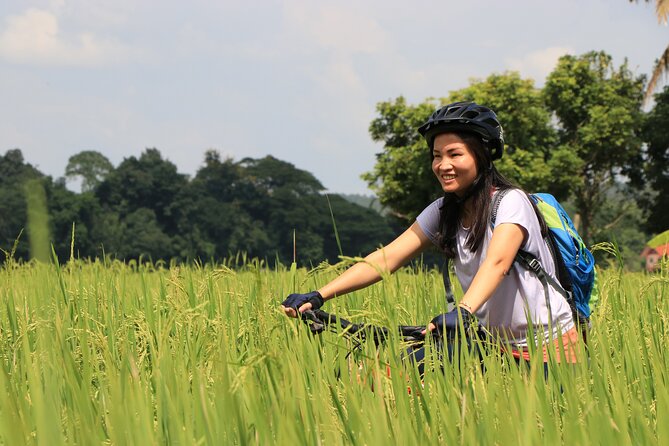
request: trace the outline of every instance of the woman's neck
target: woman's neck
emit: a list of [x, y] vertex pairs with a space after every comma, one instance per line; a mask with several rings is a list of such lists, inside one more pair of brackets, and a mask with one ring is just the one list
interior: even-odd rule
[[470, 228], [473, 221], [473, 206], [472, 201], [473, 203], [472, 197], [468, 198], [463, 204], [461, 208], [461, 212], [460, 219], [461, 223], [464, 228]]

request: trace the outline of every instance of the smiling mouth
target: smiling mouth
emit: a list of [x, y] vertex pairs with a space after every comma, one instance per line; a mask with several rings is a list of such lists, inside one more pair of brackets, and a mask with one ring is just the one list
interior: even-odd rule
[[441, 175], [441, 178], [444, 180], [451, 180], [456, 178], [456, 175]]

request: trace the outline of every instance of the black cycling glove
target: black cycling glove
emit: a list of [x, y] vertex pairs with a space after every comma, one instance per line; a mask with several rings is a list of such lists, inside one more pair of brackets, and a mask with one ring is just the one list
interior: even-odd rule
[[435, 330], [438, 335], [443, 336], [452, 337], [460, 329], [459, 318], [461, 318], [464, 330], [466, 333], [476, 318], [467, 310], [461, 307], [457, 307], [448, 313], [441, 314], [432, 319], [431, 323], [435, 325]]
[[304, 294], [291, 294], [282, 302], [282, 306], [295, 309], [295, 311], [299, 313], [299, 308], [304, 304], [309, 302], [312, 306], [311, 310], [315, 310], [319, 308], [324, 304], [324, 300], [321, 295], [318, 291], [314, 291]]

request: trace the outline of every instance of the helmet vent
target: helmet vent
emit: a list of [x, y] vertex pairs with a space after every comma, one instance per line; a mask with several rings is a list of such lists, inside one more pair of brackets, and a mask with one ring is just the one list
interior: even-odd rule
[[499, 123], [495, 120], [491, 118], [487, 118], [482, 121], [494, 128], [497, 128], [499, 125]]
[[462, 114], [462, 117], [472, 119], [476, 118], [479, 114], [478, 112], [473, 110], [469, 110]]

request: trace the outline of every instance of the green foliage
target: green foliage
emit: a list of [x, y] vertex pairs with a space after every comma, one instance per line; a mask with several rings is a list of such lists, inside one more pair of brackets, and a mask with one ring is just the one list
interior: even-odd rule
[[320, 182], [310, 173], [304, 170], [296, 169], [294, 165], [277, 159], [269, 155], [260, 159], [243, 158], [239, 163], [244, 172], [247, 179], [253, 186], [271, 196], [281, 190], [290, 190], [297, 197], [307, 195], [312, 195], [320, 192], [325, 189]]
[[[221, 160], [217, 152], [211, 151], [205, 155], [205, 164], [179, 196], [175, 208], [178, 209], [180, 236], [188, 238], [188, 258], [211, 259], [228, 257], [242, 251], [253, 257], [261, 257], [292, 263], [294, 254], [301, 264], [315, 264], [325, 259], [336, 262], [339, 253], [326, 197], [321, 194], [323, 186], [311, 173], [298, 169], [293, 165], [270, 156], [259, 159], [247, 158], [235, 163], [232, 159]], [[385, 220], [375, 212], [347, 202], [335, 195], [330, 198], [344, 252], [349, 255], [365, 254], [377, 247], [378, 243], [389, 241], [393, 234]]]
[[643, 180], [652, 193], [648, 196], [641, 200], [641, 204], [648, 213], [646, 228], [650, 233], [657, 233], [667, 230], [669, 225], [669, 182], [669, 85], [663, 91], [655, 95], [655, 106], [648, 116], [644, 125], [643, 134], [644, 139], [647, 143], [646, 158]]
[[152, 148], [144, 151], [139, 158], [131, 157], [126, 159], [114, 170], [107, 177], [98, 187], [95, 192], [101, 205], [105, 208], [117, 211], [122, 219], [141, 208], [149, 209], [154, 212], [162, 230], [173, 231], [176, 227], [173, 204], [178, 194], [187, 184], [187, 179], [186, 175], [178, 173], [175, 165], [162, 157], [158, 149]]
[[[646, 262], [638, 256], [649, 238], [643, 229], [645, 221], [643, 212], [636, 199], [636, 190], [620, 183], [616, 183], [605, 191], [606, 197], [602, 206], [595, 216], [592, 238], [593, 244], [608, 242], [613, 242], [619, 249], [621, 258], [625, 267], [629, 271], [640, 271]], [[598, 264], [611, 261], [600, 254], [599, 252], [594, 252]]]
[[238, 251], [243, 251], [260, 256], [263, 250], [269, 248], [269, 240], [262, 222], [255, 221], [241, 206], [241, 202], [252, 201], [258, 197], [251, 193], [252, 187], [244, 184], [240, 167], [231, 159], [221, 160], [217, 152], [209, 151], [205, 154], [205, 163], [198, 171], [194, 179], [180, 191], [173, 206], [177, 220], [180, 254], [182, 258], [207, 260], [226, 257]]
[[[383, 244], [388, 244], [395, 235], [386, 220], [380, 217], [376, 211], [356, 205], [337, 195], [329, 195], [330, 202], [343, 250], [345, 255], [354, 256], [366, 255], [376, 249]], [[328, 221], [323, 227], [322, 231], [325, 249], [328, 254], [327, 259], [332, 262], [338, 258], [331, 253], [336, 253], [335, 239], [332, 230], [332, 224]], [[322, 214], [323, 209], [328, 203], [321, 200], [319, 204], [319, 213]]]
[[430, 156], [424, 142], [416, 130], [429, 116], [434, 111], [435, 103], [429, 100], [415, 106], [408, 105], [403, 97], [399, 97], [395, 100], [377, 104], [378, 117], [373, 120], [369, 128], [372, 140], [384, 143], [384, 150], [376, 155], [377, 161], [373, 170], [362, 175], [362, 177], [377, 195], [381, 204], [395, 216], [407, 222], [413, 220], [424, 206], [439, 196], [439, 187], [433, 176], [430, 165]]
[[123, 222], [123, 237], [116, 254], [119, 258], [128, 259], [137, 259], [143, 256], [147, 256], [157, 259], [163, 259], [170, 258], [172, 253], [171, 238], [166, 234], [162, 230], [155, 213], [152, 209], [142, 208], [138, 208], [126, 216]]
[[67, 189], [63, 180], [45, 184], [50, 225], [51, 242], [57, 255], [61, 259], [69, 259], [72, 240], [72, 225], [75, 225], [75, 246], [74, 255], [83, 257], [101, 255], [100, 247], [97, 243], [105, 238], [96, 238], [95, 234], [97, 223], [101, 221], [100, 216], [102, 212], [100, 205], [95, 196], [91, 193], [78, 194]]
[[[70, 259], [72, 244], [72, 228], [74, 223], [74, 256], [81, 258], [93, 258], [106, 255], [127, 261], [141, 259], [191, 261], [219, 260], [243, 252], [247, 256], [291, 262], [295, 251], [299, 264], [317, 264], [324, 260], [337, 261], [339, 254], [330, 208], [321, 183], [310, 173], [270, 156], [260, 159], [222, 160], [216, 151], [207, 151], [203, 165], [192, 180], [177, 172], [176, 166], [162, 157], [157, 149], [147, 149], [139, 158], [129, 157], [109, 173], [94, 190], [78, 194], [68, 190], [63, 179], [54, 182], [24, 162], [20, 150], [10, 151], [0, 159], [0, 172], [6, 172], [0, 179], [0, 208], [7, 217], [0, 221], [0, 247], [9, 254], [18, 235], [26, 225], [26, 195], [22, 184], [37, 178], [43, 186], [48, 213], [47, 233], [53, 234], [37, 244], [48, 248], [46, 258], [50, 257], [50, 242], [59, 258]], [[392, 238], [393, 231], [383, 216], [334, 196], [330, 198], [344, 252], [347, 256], [365, 254]], [[27, 240], [35, 240], [31, 230], [31, 235], [20, 240], [14, 255], [16, 259], [29, 259]]]
[[[13, 246], [16, 239], [26, 226], [27, 218], [26, 194], [25, 186], [29, 181], [43, 178], [42, 174], [30, 164], [24, 162], [23, 154], [18, 148], [6, 152], [4, 156], [0, 156], [0, 247], [5, 250], [9, 250]], [[25, 235], [17, 244], [15, 254], [16, 258], [29, 258], [29, 245]]]
[[547, 104], [559, 121], [559, 145], [574, 154], [577, 160], [573, 166], [579, 169], [571, 178], [575, 179], [572, 191], [577, 209], [582, 221], [581, 234], [587, 242], [591, 241], [595, 216], [604, 203], [606, 190], [616, 179], [619, 174], [633, 174], [641, 168], [641, 141], [639, 137], [642, 121], [641, 103], [643, 95], [644, 76], [635, 76], [629, 69], [626, 62], [619, 67], [614, 67], [610, 56], [602, 52], [591, 52], [580, 56], [567, 55], [560, 58], [555, 69], [547, 78], [543, 93]]

